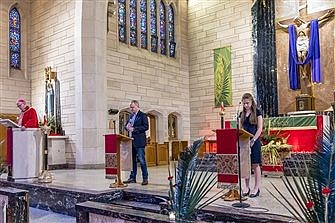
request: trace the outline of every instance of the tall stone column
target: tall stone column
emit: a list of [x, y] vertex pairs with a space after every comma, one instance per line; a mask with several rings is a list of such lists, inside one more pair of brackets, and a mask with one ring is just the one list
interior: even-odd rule
[[106, 83], [106, 30], [107, 22], [106, 13], [107, 1], [98, 1], [85, 0], [81, 1], [76, 1], [75, 12], [75, 98], [76, 112], [75, 116], [76, 146], [76, 167], [81, 168], [104, 167], [104, 152], [103, 135], [107, 129]]

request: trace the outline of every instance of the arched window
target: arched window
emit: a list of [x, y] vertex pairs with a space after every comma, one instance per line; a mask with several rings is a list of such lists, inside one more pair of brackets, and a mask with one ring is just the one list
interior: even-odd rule
[[10, 68], [19, 69], [21, 69], [21, 24], [20, 15], [19, 11], [15, 8], [14, 8], [10, 10], [9, 15], [9, 42], [10, 62]]
[[122, 42], [126, 42], [126, 8], [125, 1], [127, 0], [118, 0], [118, 23], [119, 37], [119, 41]]
[[164, 4], [163, 0], [118, 0], [118, 23], [119, 41], [122, 42], [127, 43], [132, 46], [136, 46], [145, 49], [150, 49], [152, 52], [157, 53], [159, 47], [161, 55], [167, 55], [174, 58], [176, 49], [175, 28], [175, 10], [173, 2], [168, 5]]
[[166, 16], [165, 7], [163, 1], [161, 1], [160, 4], [160, 14], [159, 12], [160, 18], [160, 53], [164, 55], [166, 55], [166, 21], [165, 14]]
[[130, 0], [129, 9], [130, 7], [130, 15], [129, 13], [130, 19], [130, 44], [133, 46], [137, 46], [137, 8], [136, 10], [137, 4], [136, 0]]
[[141, 37], [141, 48], [147, 49], [147, 0], [141, 0], [140, 3], [140, 21]]
[[176, 48], [174, 29], [174, 13], [173, 8], [171, 3], [168, 8], [168, 25], [169, 43], [169, 56], [171, 57], [175, 57], [175, 46]]
[[156, 11], [157, 9], [155, 0], [150, 0], [150, 22], [151, 40], [151, 51], [153, 52], [157, 52], [158, 45], [157, 28], [157, 15]]

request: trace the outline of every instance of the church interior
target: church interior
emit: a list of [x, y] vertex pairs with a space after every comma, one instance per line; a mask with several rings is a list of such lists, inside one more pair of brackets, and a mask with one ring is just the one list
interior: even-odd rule
[[[242, 110], [241, 99], [244, 93], [252, 93], [264, 120], [262, 137], [262, 191], [259, 197], [242, 201], [261, 208], [253, 213], [248, 209], [234, 209], [229, 201], [220, 199], [199, 214], [199, 219], [208, 222], [256, 222], [274, 219], [278, 222], [290, 222], [293, 216], [264, 189], [273, 183], [284, 188], [281, 177], [296, 168], [296, 163], [309, 162], [317, 144], [319, 135], [334, 129], [335, 81], [334, 71], [335, 63], [335, 2], [330, 0], [206, 0], [1, 0], [0, 8], [0, 161], [7, 169], [0, 178], [0, 199], [7, 204], [7, 218], [27, 222], [30, 207], [69, 216], [69, 222], [112, 222], [121, 219], [131, 222], [169, 222], [168, 218], [150, 205], [159, 203], [161, 194], [168, 200], [168, 167], [175, 167], [181, 153], [197, 139], [202, 138], [204, 143], [199, 148], [198, 161], [218, 175], [218, 181], [211, 193], [227, 189], [225, 174], [235, 168], [229, 166], [231, 161], [222, 159], [227, 155], [225, 145], [232, 138], [222, 136], [219, 130], [238, 129], [239, 114]], [[121, 171], [120, 145], [131, 137], [124, 127], [131, 116], [129, 105], [132, 100], [139, 101], [139, 109], [147, 115], [149, 125], [145, 155], [149, 173], [149, 186], [131, 184], [124, 188], [116, 182], [116, 188], [111, 187], [115, 179], [126, 180], [129, 170]], [[37, 111], [40, 129], [22, 131], [14, 125], [20, 112], [15, 103], [20, 97]], [[126, 206], [118, 199], [146, 202], [146, 208]], [[279, 154], [274, 156], [264, 151], [272, 148], [281, 149]], [[15, 151], [15, 147], [32, 149], [24, 152]], [[278, 140], [279, 144], [272, 146], [269, 142]], [[14, 199], [21, 196], [30, 197], [26, 199]]]

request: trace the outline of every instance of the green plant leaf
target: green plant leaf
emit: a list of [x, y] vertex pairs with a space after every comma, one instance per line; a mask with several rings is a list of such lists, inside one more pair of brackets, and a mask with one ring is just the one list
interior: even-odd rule
[[[194, 141], [192, 145], [186, 148], [180, 155], [176, 171], [176, 185], [177, 186], [173, 187], [170, 180], [170, 190], [169, 195], [174, 197], [170, 199], [172, 204], [172, 208], [175, 212], [177, 217], [181, 219], [191, 219], [196, 211], [208, 205], [216, 200], [220, 197], [219, 193], [212, 197], [204, 201], [204, 199], [208, 193], [216, 184], [216, 173], [212, 172], [208, 170], [198, 170], [197, 158], [199, 149], [202, 144], [204, 139], [202, 139]], [[169, 176], [171, 172], [169, 169]]]
[[[334, 146], [335, 138], [335, 132], [325, 128], [322, 136], [320, 134], [317, 139], [317, 145], [315, 149], [315, 153], [312, 154], [312, 162], [309, 168], [306, 162], [307, 161], [303, 160], [303, 167], [295, 163], [295, 169], [304, 168], [308, 176], [302, 176], [298, 170], [295, 174], [290, 168], [292, 177], [284, 176], [283, 181], [284, 185], [295, 202], [296, 206], [292, 205], [286, 197], [279, 190], [276, 186], [272, 184], [275, 189], [283, 200], [278, 199], [275, 194], [268, 190], [272, 196], [274, 196], [297, 220], [310, 223], [319, 222], [335, 222], [335, 144]], [[306, 203], [311, 201], [315, 204], [312, 210], [307, 210]], [[327, 187], [331, 193], [327, 196], [321, 192]]]

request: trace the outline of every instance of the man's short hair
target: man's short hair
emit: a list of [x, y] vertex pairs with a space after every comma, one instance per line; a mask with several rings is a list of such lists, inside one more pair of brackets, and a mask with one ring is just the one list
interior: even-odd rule
[[137, 100], [133, 100], [132, 99], [131, 104], [134, 103], [138, 108], [139, 106], [139, 102]]

